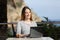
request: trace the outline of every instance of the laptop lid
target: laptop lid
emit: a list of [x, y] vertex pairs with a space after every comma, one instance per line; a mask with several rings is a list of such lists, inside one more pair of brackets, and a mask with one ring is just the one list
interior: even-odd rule
[[40, 32], [41, 28], [39, 27], [31, 27], [30, 30], [30, 37], [33, 38], [38, 38], [43, 36], [44, 35]]

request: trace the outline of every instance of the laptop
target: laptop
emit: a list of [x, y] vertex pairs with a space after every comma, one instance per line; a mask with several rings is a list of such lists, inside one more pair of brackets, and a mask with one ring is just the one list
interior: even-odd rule
[[43, 34], [41, 32], [41, 27], [31, 27], [30, 30], [30, 38], [38, 38], [43, 36]]

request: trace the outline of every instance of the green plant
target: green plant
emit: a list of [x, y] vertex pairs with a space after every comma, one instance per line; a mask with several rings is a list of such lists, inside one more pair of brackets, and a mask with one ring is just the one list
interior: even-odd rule
[[7, 36], [9, 37], [13, 37], [13, 33], [12, 28], [8, 28], [7, 31]]
[[[58, 40], [60, 37], [60, 27], [59, 27], [55, 25], [50, 21], [48, 19], [48, 17], [43, 17], [46, 19], [46, 23], [41, 25], [43, 26], [43, 27], [45, 31], [46, 36], [48, 36], [54, 38], [56, 40]], [[51, 23], [48, 23], [49, 21]]]

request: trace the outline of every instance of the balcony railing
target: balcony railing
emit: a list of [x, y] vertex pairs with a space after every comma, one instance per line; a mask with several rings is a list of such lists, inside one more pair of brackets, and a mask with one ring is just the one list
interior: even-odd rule
[[[50, 23], [55, 24], [60, 24], [60, 21], [54, 21], [50, 22], [37, 22], [37, 24], [46, 24], [44, 23], [52, 24]], [[14, 24], [17, 24], [17, 22], [12, 22], [10, 23], [0, 23], [0, 25], [6, 25], [11, 24], [12, 25], [13, 33], [14, 34], [15, 34], [14, 28]], [[60, 34], [56, 34], [59, 36]], [[54, 33], [53, 35], [55, 35]], [[15, 35], [13, 35], [13, 36], [14, 36]]]

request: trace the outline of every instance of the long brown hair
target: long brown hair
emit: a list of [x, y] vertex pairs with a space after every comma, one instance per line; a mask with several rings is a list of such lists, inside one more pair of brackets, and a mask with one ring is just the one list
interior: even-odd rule
[[[25, 10], [28, 9], [29, 9], [31, 13], [31, 9], [29, 7], [25, 6], [22, 10], [21, 15], [21, 20], [25, 20]], [[31, 14], [30, 21], [32, 21], [32, 12]]]

